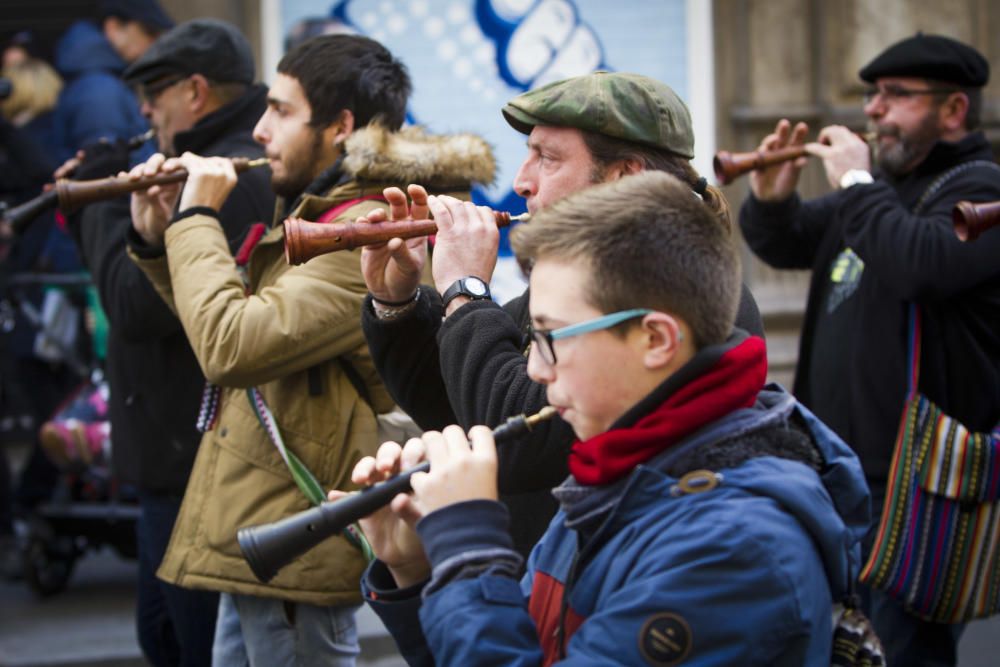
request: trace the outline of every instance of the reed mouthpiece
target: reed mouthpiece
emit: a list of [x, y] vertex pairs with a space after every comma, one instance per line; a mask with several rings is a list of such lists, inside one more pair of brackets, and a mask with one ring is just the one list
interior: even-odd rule
[[557, 409], [551, 406], [546, 406], [537, 413], [526, 418], [526, 423], [530, 429], [539, 422], [546, 421], [557, 415]]

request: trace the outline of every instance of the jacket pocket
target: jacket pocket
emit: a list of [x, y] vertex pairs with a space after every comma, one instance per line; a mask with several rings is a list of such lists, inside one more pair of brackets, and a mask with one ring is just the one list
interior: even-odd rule
[[[242, 527], [272, 522], [308, 508], [310, 503], [294, 481], [287, 467], [274, 444], [270, 442], [255, 416], [249, 413], [249, 404], [245, 410], [231, 406], [223, 414], [214, 432], [212, 443], [218, 450], [218, 457], [212, 470], [208, 497], [203, 508], [204, 539], [212, 550], [231, 556], [242, 557], [235, 537], [237, 532]], [[294, 443], [285, 442], [303, 461], [314, 460], [320, 443], [296, 437]]]

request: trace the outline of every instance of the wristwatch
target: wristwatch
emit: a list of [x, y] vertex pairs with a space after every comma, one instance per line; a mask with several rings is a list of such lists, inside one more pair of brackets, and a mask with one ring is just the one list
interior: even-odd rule
[[490, 292], [489, 287], [485, 281], [475, 276], [468, 276], [457, 280], [448, 287], [442, 295], [443, 303], [445, 307], [455, 298], [459, 296], [465, 296], [472, 300], [488, 300], [492, 298]]
[[873, 183], [874, 180], [871, 174], [867, 171], [859, 169], [850, 169], [844, 173], [840, 180], [839, 184], [841, 189], [845, 189], [858, 184], [868, 184]]

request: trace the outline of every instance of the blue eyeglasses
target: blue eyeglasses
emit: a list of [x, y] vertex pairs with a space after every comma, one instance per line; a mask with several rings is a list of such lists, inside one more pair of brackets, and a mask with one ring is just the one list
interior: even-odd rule
[[553, 330], [536, 329], [529, 324], [528, 333], [542, 358], [548, 365], [555, 365], [557, 361], [553, 344], [555, 340], [571, 337], [587, 333], [606, 329], [625, 321], [646, 315], [655, 311], [648, 309], [630, 309], [605, 315], [586, 321]]

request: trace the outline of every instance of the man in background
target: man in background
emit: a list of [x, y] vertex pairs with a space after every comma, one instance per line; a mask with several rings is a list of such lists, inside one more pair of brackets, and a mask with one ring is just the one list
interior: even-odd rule
[[[128, 197], [113, 201], [91, 204], [70, 224], [86, 264], [92, 274], [109, 321], [107, 374], [111, 389], [109, 406], [116, 473], [139, 486], [141, 515], [138, 526], [139, 582], [136, 614], [139, 642], [147, 659], [154, 665], [209, 665], [219, 598], [214, 592], [185, 589], [157, 579], [155, 574], [166, 550], [202, 435], [196, 428], [205, 379], [178, 319], [126, 253], [126, 233], [132, 226]], [[143, 115], [155, 130], [160, 150], [170, 156], [192, 151], [215, 156], [257, 158], [264, 153], [252, 137], [253, 127], [266, 108], [266, 89], [255, 82], [255, 67], [250, 44], [236, 28], [219, 20], [203, 19], [181, 24], [158, 39], [125, 73], [125, 80], [137, 90]], [[251, 222], [269, 217], [275, 207], [266, 168], [243, 173], [234, 192], [218, 215], [226, 240], [235, 250]], [[108, 144], [83, 157], [77, 176], [85, 179], [128, 168], [128, 154]]]
[[58, 148], [55, 157], [58, 165], [75, 156], [76, 152], [102, 140], [126, 139], [142, 134], [148, 127], [140, 114], [137, 100], [120, 77], [126, 66], [141, 56], [160, 34], [173, 27], [173, 22], [155, 0], [106, 0], [99, 5], [100, 26], [88, 20], [72, 24], [56, 46], [56, 66], [66, 83], [54, 113], [54, 123]]
[[[860, 78], [871, 85], [863, 109], [877, 135], [874, 164], [867, 143], [843, 126], [827, 126], [805, 150], [822, 159], [833, 193], [804, 202], [795, 191], [804, 159], [750, 174], [751, 195], [741, 209], [740, 224], [748, 244], [761, 259], [776, 268], [813, 270], [794, 386], [795, 394], [858, 453], [872, 491], [874, 522], [865, 550], [869, 550], [881, 515], [894, 444], [908, 389], [908, 322], [911, 303], [918, 307], [922, 320], [919, 391], [970, 430], [989, 432], [1000, 420], [1000, 268], [1000, 232], [988, 233], [973, 244], [960, 243], [952, 229], [951, 210], [959, 200], [986, 201], [1000, 200], [1000, 175], [988, 141], [979, 128], [982, 89], [989, 79], [989, 63], [973, 48], [944, 36], [919, 34], [890, 46], [859, 71]], [[861, 593], [870, 594], [869, 616], [884, 646], [889, 665], [954, 665], [962, 626], [925, 622], [905, 610], [900, 601], [864, 586]], [[809, 128], [782, 120], [760, 145], [763, 150], [803, 144]]]

